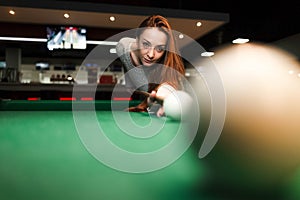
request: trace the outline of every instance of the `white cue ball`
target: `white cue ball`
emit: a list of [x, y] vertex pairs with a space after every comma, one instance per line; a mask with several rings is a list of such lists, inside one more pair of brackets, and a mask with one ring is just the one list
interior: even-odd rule
[[300, 172], [300, 127], [299, 123], [300, 115], [300, 109], [299, 74], [300, 65], [299, 60], [293, 55], [273, 45], [252, 42], [241, 45], [227, 45], [215, 50], [215, 55], [212, 62], [207, 60], [198, 64], [206, 69], [216, 67], [220, 75], [226, 95], [226, 117], [224, 126], [222, 131], [222, 135], [207, 160], [214, 177], [221, 184], [235, 191], [239, 188], [251, 193], [255, 191], [263, 192], [262, 194], [266, 194], [267, 190], [278, 189], [278, 186], [286, 187], [289, 181], [294, 178], [294, 174]]
[[178, 90], [170, 93], [164, 100], [164, 101], [163, 105], [166, 116], [172, 118], [170, 119], [179, 120], [183, 120], [187, 119], [189, 115], [193, 104], [193, 100], [191, 96], [186, 92], [184, 91]]

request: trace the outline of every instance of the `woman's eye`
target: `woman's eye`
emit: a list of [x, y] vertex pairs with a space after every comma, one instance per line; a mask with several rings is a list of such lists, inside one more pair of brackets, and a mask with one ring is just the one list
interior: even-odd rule
[[157, 48], [156, 46], [156, 51], [158, 52], [162, 52], [166, 49], [163, 47], [158, 46]]
[[145, 42], [143, 42], [143, 47], [145, 48], [149, 48], [150, 46], [150, 44]]

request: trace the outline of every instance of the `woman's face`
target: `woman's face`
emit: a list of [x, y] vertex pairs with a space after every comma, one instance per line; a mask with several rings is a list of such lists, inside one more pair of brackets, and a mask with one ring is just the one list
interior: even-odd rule
[[142, 33], [138, 39], [139, 57], [142, 64], [142, 65], [147, 66], [151, 66], [156, 63], [160, 62], [161, 59], [165, 52], [167, 44], [167, 35], [163, 32], [157, 28], [146, 28]]

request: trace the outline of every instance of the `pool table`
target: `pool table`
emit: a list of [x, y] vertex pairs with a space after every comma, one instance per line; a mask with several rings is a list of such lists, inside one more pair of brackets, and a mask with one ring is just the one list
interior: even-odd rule
[[[132, 152], [145, 155], [149, 152], [154, 152], [158, 149], [162, 149], [171, 141], [180, 126], [181, 122], [171, 120], [167, 118], [161, 119], [147, 113], [129, 113], [123, 110], [129, 106], [136, 105], [139, 101], [112, 101], [108, 100], [86, 101], [69, 101], [47, 100], [30, 101], [26, 100], [1, 100], [0, 105], [0, 157], [1, 161], [0, 168], [0, 199], [61, 200], [103, 199], [108, 200], [120, 199], [129, 200], [157, 200], [182, 199], [186, 200], [201, 199], [242, 199], [261, 199], [261, 191], [254, 195], [255, 191], [245, 188], [238, 188], [242, 191], [226, 191], [222, 186], [213, 183], [215, 179], [209, 179], [214, 172], [210, 170], [205, 159], [198, 159], [199, 141], [199, 134], [192, 143], [172, 160], [172, 152], [164, 157], [160, 157], [162, 165], [151, 165], [155, 162], [160, 163], [155, 157], [150, 157], [144, 160], [135, 159], [125, 154], [118, 154], [112, 149], [102, 147], [108, 143], [101, 143], [93, 131], [106, 134], [103, 140], [107, 139], [126, 152]], [[115, 118], [126, 119], [129, 118], [139, 126], [145, 127], [150, 123], [163, 125], [158, 134], [143, 138], [139, 138], [135, 135], [130, 135], [120, 127]], [[299, 191], [300, 176], [295, 174], [294, 180], [289, 183], [283, 194], [285, 199], [296, 199], [300, 196]], [[224, 167], [222, 172], [236, 176], [240, 176], [238, 170]], [[207, 160], [216, 159], [227, 161], [223, 156], [215, 156], [214, 151], [209, 155]], [[269, 193], [262, 198], [279, 197], [274, 188], [274, 193]], [[226, 185], [231, 185], [227, 180], [219, 180], [214, 183], [219, 183], [223, 181]], [[77, 107], [84, 108], [77, 110], [73, 109]], [[135, 133], [145, 134], [143, 131]], [[95, 127], [95, 118], [98, 123]], [[165, 159], [169, 163], [164, 163]]]
[[[135, 105], [139, 101], [109, 101], [105, 100], [92, 102], [74, 101], [41, 100], [37, 101], [19, 100], [3, 100], [0, 105], [1, 110], [0, 115], [0, 156], [1, 160], [0, 171], [0, 199], [57, 199], [90, 199], [152, 199], [192, 199], [200, 196], [195, 195], [196, 188], [203, 174], [203, 167], [196, 157], [198, 152], [188, 149], [173, 162], [158, 169], [143, 171], [126, 171], [126, 168], [115, 168], [98, 159], [84, 142], [83, 135], [90, 134], [88, 130], [79, 134], [77, 118], [72, 110], [72, 105], [76, 104], [84, 107], [88, 104], [94, 104], [95, 111], [83, 110], [78, 111], [86, 120], [87, 126], [91, 126], [89, 121], [90, 113], [96, 116], [108, 138], [122, 148], [128, 151], [145, 152], [153, 151], [164, 146], [175, 135], [179, 122], [166, 120], [165, 125], [159, 134], [151, 138], [148, 144], [145, 138], [139, 139], [126, 135], [119, 129], [114, 120], [110, 105], [114, 104], [115, 112], [126, 117], [128, 113], [123, 109], [130, 105]], [[150, 116], [146, 113], [129, 113], [135, 122], [141, 125], [147, 124], [151, 119], [154, 124], [162, 120], [154, 116]], [[114, 157], [107, 148], [106, 154], [116, 159], [124, 159], [118, 162], [126, 162], [126, 158]], [[138, 163], [130, 163], [134, 165], [141, 165]]]

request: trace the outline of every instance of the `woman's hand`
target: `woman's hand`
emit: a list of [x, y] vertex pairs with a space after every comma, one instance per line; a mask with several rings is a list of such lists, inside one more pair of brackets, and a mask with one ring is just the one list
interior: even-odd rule
[[[148, 105], [151, 107], [156, 100], [158, 99], [162, 101], [170, 94], [175, 91], [177, 91], [172, 86], [166, 83], [162, 84], [161, 85], [158, 89], [156, 93], [156, 91], [152, 91], [148, 99]], [[157, 110], [156, 115], [159, 117], [161, 117], [165, 115], [164, 109], [163, 105]]]
[[[164, 100], [160, 97], [158, 97], [156, 91], [152, 91], [150, 94], [150, 96], [148, 98], [147, 102], [150, 108], [155, 102], [156, 104], [157, 98], [160, 98], [162, 100]], [[160, 117], [164, 116], [165, 112], [164, 114], [164, 109], [162, 104], [157, 111], [156, 114], [159, 118]]]

